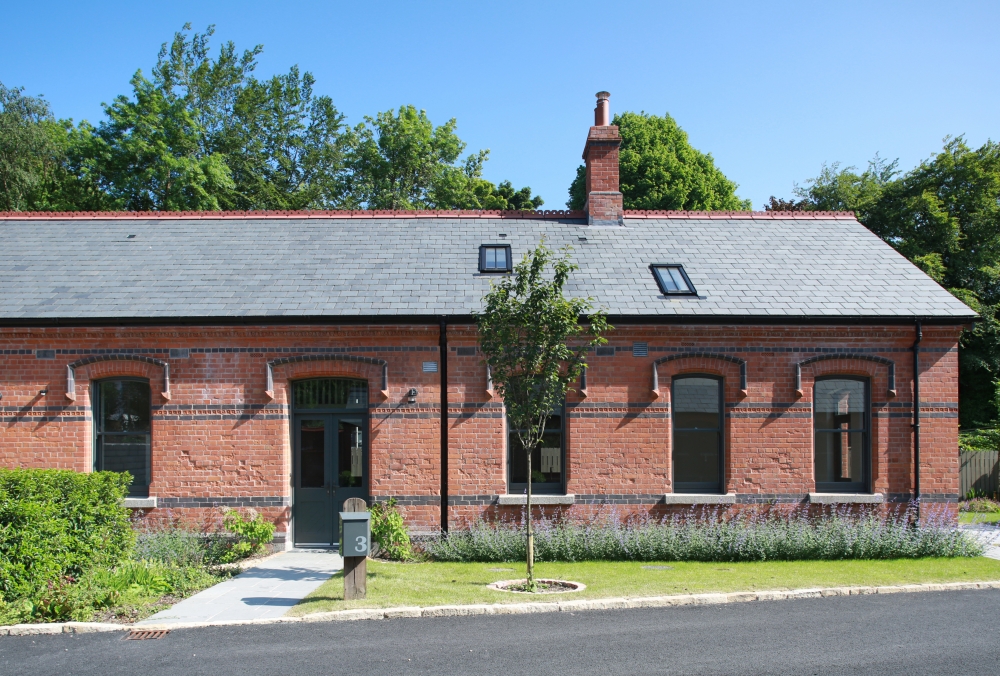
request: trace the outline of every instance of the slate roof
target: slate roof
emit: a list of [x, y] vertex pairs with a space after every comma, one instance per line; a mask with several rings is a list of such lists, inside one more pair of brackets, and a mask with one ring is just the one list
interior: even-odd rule
[[[976, 318], [969, 309], [854, 219], [716, 217], [626, 218], [625, 227], [587, 227], [584, 221], [568, 218], [386, 218], [180, 219], [140, 218], [36, 220], [0, 219], [0, 323], [51, 320], [271, 317], [402, 317], [471, 314], [478, 310], [493, 275], [478, 273], [478, 249], [481, 244], [510, 243], [516, 261], [544, 237], [551, 247], [571, 246], [580, 270], [572, 276], [567, 293], [591, 297], [612, 316], [763, 320], [795, 319], [928, 318], [959, 322]], [[698, 292], [697, 297], [664, 297], [648, 268], [651, 263], [682, 263]]]

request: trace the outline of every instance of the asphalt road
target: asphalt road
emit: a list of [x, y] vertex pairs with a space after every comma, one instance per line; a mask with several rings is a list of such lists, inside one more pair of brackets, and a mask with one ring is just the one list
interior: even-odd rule
[[0, 675], [97, 674], [269, 675], [478, 674], [503, 676], [559, 674], [1000, 674], [1000, 589], [748, 603], [703, 607], [460, 618], [412, 619], [176, 630], [161, 640], [123, 641], [120, 634], [0, 637]]

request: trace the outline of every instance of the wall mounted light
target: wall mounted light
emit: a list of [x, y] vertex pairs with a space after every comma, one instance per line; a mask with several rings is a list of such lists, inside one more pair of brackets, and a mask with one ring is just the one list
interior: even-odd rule
[[46, 388], [43, 389], [38, 392], [39, 396], [46, 396], [48, 393], [48, 389]]
[[408, 403], [412, 404], [416, 403], [416, 399], [418, 394], [417, 388], [411, 388], [408, 393]]

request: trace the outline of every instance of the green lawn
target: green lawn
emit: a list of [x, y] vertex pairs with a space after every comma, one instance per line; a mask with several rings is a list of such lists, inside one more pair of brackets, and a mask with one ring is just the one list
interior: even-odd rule
[[488, 590], [485, 585], [500, 580], [524, 577], [524, 564], [406, 563], [368, 562], [368, 599], [346, 603], [343, 599], [343, 580], [339, 573], [290, 610], [289, 615], [355, 608], [379, 607], [564, 600], [572, 598], [633, 597], [691, 593], [789, 589], [793, 588], [884, 585], [930, 582], [1000, 580], [1000, 561], [982, 557], [970, 558], [938, 558], [879, 561], [832, 561], [725, 563], [670, 562], [666, 563], [615, 562], [541, 563], [536, 565], [536, 577], [565, 579], [585, 583], [588, 589], [578, 593], [532, 596]]
[[1000, 523], [1000, 512], [985, 513], [959, 512], [959, 523]]

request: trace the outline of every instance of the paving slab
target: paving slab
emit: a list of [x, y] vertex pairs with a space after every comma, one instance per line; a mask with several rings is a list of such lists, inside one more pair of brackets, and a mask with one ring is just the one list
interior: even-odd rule
[[985, 546], [984, 556], [1000, 560], [1000, 525], [985, 523], [979, 524], [965, 524], [960, 527], [969, 533]]
[[267, 619], [281, 617], [293, 606], [343, 567], [343, 559], [333, 550], [294, 550], [274, 556], [230, 579], [201, 592], [136, 624], [135, 626], [198, 622]]

